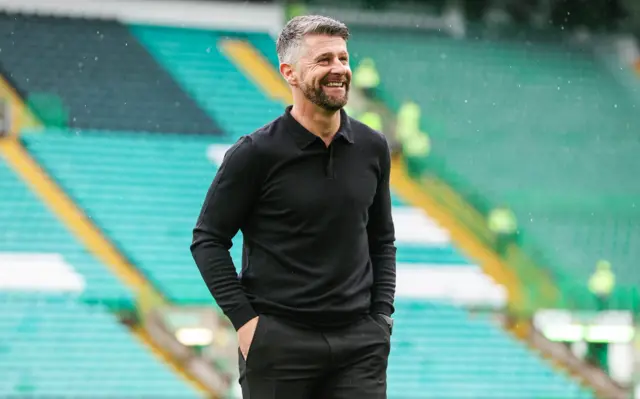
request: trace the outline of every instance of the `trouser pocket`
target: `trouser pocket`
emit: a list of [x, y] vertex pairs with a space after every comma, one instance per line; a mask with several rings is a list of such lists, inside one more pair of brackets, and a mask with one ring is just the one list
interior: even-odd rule
[[[264, 333], [266, 332], [266, 328], [268, 320], [264, 315], [259, 315], [258, 319], [252, 340], [247, 351], [247, 355], [245, 361], [248, 365], [255, 352], [259, 351], [261, 345], [264, 339]], [[239, 355], [242, 357], [242, 354]]]
[[371, 315], [371, 321], [378, 326], [378, 328], [382, 331], [385, 336], [385, 337], [390, 339], [390, 330], [388, 326], [384, 320], [380, 317], [373, 315]]

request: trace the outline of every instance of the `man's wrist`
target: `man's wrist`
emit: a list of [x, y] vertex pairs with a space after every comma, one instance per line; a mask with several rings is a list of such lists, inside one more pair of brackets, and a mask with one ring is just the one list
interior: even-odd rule
[[391, 316], [393, 312], [393, 306], [385, 302], [377, 302], [372, 305], [370, 309], [372, 314], [381, 314], [386, 316], [391, 317]]
[[238, 308], [230, 311], [226, 314], [236, 331], [237, 331], [249, 321], [258, 315], [248, 302]]
[[378, 317], [380, 317], [387, 325], [389, 329], [390, 334], [392, 334], [394, 321], [390, 316], [380, 313], [378, 313]]

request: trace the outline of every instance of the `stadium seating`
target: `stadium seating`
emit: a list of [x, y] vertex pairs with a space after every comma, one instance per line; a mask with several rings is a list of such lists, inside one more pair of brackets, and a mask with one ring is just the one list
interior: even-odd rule
[[212, 134], [220, 133], [220, 129], [211, 117], [206, 114], [153, 59], [129, 31], [127, 27], [115, 21], [91, 20], [0, 13], [0, 71], [35, 108], [39, 117], [49, 124], [85, 129], [136, 130], [159, 132], [176, 132]]
[[[105, 116], [115, 113], [106, 102], [104, 114], [74, 128], [23, 132], [22, 139], [29, 152], [144, 275], [176, 304], [213, 304], [189, 253], [192, 229], [206, 191], [230, 141], [257, 128], [282, 112], [282, 105], [271, 100], [227, 60], [216, 44], [225, 37], [239, 37], [250, 41], [274, 63], [271, 39], [266, 35], [158, 27], [131, 26], [130, 31], [163, 67], [149, 66], [149, 71], [168, 70], [180, 89], [194, 99], [193, 111], [199, 107], [218, 123], [224, 135], [176, 134], [217, 132], [213, 125], [199, 124], [197, 128], [183, 128], [178, 122], [162, 134], [148, 133], [149, 128], [129, 113], [116, 114], [121, 126]], [[396, 326], [389, 369], [389, 399], [474, 397], [562, 398], [592, 398], [574, 380], [559, 373], [485, 316], [473, 316], [457, 303], [487, 300], [495, 305], [504, 300], [503, 293], [453, 245], [447, 232], [428, 216], [394, 195], [393, 201], [398, 243], [398, 300], [396, 304]], [[103, 306], [78, 302], [74, 295], [11, 295], [5, 300], [0, 296], [0, 327], [0, 350], [0, 374], [11, 376], [8, 380], [0, 379], [0, 393], [45, 393], [80, 396], [98, 390], [105, 395], [144, 394], [156, 396], [184, 397], [193, 392], [143, 349]], [[0, 251], [32, 250], [46, 252], [56, 250], [87, 280], [85, 294], [92, 292], [95, 298], [121, 297], [109, 283], [106, 271], [69, 238], [43, 238], [42, 251], [27, 224], [19, 220], [36, 220], [30, 214], [46, 213], [45, 208], [23, 188], [18, 200], [11, 195], [0, 198], [0, 221], [7, 220], [17, 238]], [[50, 22], [29, 22], [29, 32], [66, 25], [65, 20], [44, 19]], [[0, 188], [20, 187], [20, 182], [0, 165]], [[241, 235], [236, 236], [231, 252], [237, 267], [240, 263]], [[182, 111], [175, 120], [203, 121], [202, 117]], [[18, 201], [30, 205], [17, 213], [2, 211]], [[356, 36], [356, 50], [376, 54]], [[77, 339], [62, 340], [62, 332], [77, 331]], [[104, 23], [118, 35], [125, 35], [120, 25]], [[67, 21], [74, 29], [94, 22]], [[117, 89], [132, 90], [125, 81], [118, 80]], [[73, 41], [68, 33], [59, 33], [61, 42]], [[12, 79], [21, 87], [25, 82], [13, 73]], [[386, 69], [382, 73], [387, 81], [394, 70]], [[6, 35], [0, 34], [0, 46], [4, 50]], [[85, 356], [90, 341], [92, 356]], [[83, 92], [69, 96], [92, 96]], [[158, 91], [151, 98], [164, 98]], [[65, 103], [74, 104], [64, 94]]]
[[133, 299], [132, 294], [109, 270], [90, 254], [86, 250], [83, 246], [54, 216], [40, 199], [36, 197], [33, 193], [0, 158], [0, 222], [2, 237], [0, 241], [0, 255], [19, 254], [34, 256], [52, 254], [58, 254], [62, 256], [63, 260], [81, 275], [85, 283], [81, 296], [87, 300], [98, 300], [104, 303], [121, 304], [131, 303]]
[[397, 301], [396, 319], [388, 374], [389, 386], [389, 398], [397, 399], [482, 398], [593, 398], [592, 393], [579, 387], [577, 383], [558, 373], [521, 343], [494, 325], [492, 321], [483, 316], [472, 316], [463, 309], [435, 301], [401, 299]]
[[161, 27], [131, 26], [131, 30], [138, 39], [172, 75], [182, 86], [220, 125], [233, 140], [258, 128], [283, 112], [283, 106], [271, 100], [262, 92], [225, 57], [218, 48], [219, 41], [227, 37], [241, 38], [245, 39], [252, 38], [262, 43], [272, 41], [267, 34], [246, 35], [229, 32]]
[[[34, 156], [58, 181], [66, 191], [106, 233], [131, 261], [139, 267], [148, 278], [174, 301], [181, 303], [211, 303], [211, 298], [193, 262], [189, 249], [191, 233], [205, 194], [227, 146], [213, 144], [206, 138], [198, 136], [176, 135], [148, 135], [137, 133], [84, 131], [80, 134], [51, 130], [42, 134], [25, 132], [23, 136], [25, 144]], [[441, 237], [429, 230], [438, 229], [428, 220], [418, 223], [414, 215], [403, 212], [401, 206], [397, 206], [396, 218], [403, 217], [405, 229], [401, 238], [406, 244], [400, 246], [398, 256], [400, 262], [418, 264], [448, 264], [467, 265], [468, 261], [442, 237], [438, 242], [431, 242], [429, 237]], [[238, 268], [240, 264], [241, 234], [234, 239], [232, 254]], [[422, 226], [425, 235], [416, 234]], [[396, 197], [395, 204], [401, 205]]]
[[[584, 286], [597, 261], [602, 258], [610, 260], [621, 284], [638, 285], [640, 281], [635, 260], [640, 256], [640, 248], [634, 244], [640, 233], [640, 210], [634, 203], [640, 194], [640, 185], [635, 173], [640, 169], [640, 137], [636, 133], [640, 127], [640, 118], [636, 104], [626, 90], [588, 49], [562, 43], [558, 41], [457, 39], [422, 32], [406, 31], [371, 30], [356, 28], [350, 45], [355, 62], [365, 56], [374, 57], [381, 75], [385, 100], [394, 107], [409, 99], [416, 101], [422, 108], [422, 128], [432, 139], [432, 152], [429, 156], [429, 167], [483, 211], [495, 206], [506, 204], [514, 209], [523, 233], [520, 238], [530, 253], [541, 252], [544, 264], [552, 265], [554, 273], [571, 285]], [[397, 73], [398, 61], [402, 61], [403, 73]]]
[[90, 255], [6, 164], [0, 159], [0, 233], [0, 376], [0, 397], [31, 397], [40, 395], [110, 397], [144, 394], [160, 397], [195, 397], [195, 391], [150, 353], [110, 312], [116, 309], [132, 307], [133, 295], [107, 268]]
[[197, 393], [137, 341], [122, 324], [101, 305], [86, 305], [64, 296], [31, 294], [21, 295], [0, 293], [0, 384], [0, 397], [39, 397], [48, 396], [71, 397], [128, 397], [135, 396], [177, 398], [198, 398]]
[[[215, 167], [207, 160], [206, 153], [210, 138], [182, 135], [149, 135], [137, 132], [120, 132], [115, 134], [107, 132], [83, 131], [79, 136], [69, 132], [48, 131], [44, 134], [24, 135], [27, 147], [78, 204], [107, 235], [114, 243], [150, 280], [172, 300], [181, 303], [211, 303], [211, 298], [193, 262], [189, 249], [192, 230], [206, 192], [215, 172]], [[233, 246], [234, 255], [239, 256], [240, 245]]]
[[[188, 252], [191, 230], [205, 192], [227, 146], [214, 144], [199, 136], [146, 135], [135, 133], [82, 132], [78, 135], [62, 131], [48, 131], [43, 134], [25, 132], [24, 141], [32, 153], [126, 254], [153, 282], [178, 303], [212, 303], [211, 299]], [[394, 352], [390, 367], [390, 398], [407, 398], [407, 386], [419, 393], [433, 392], [436, 397], [455, 397], [472, 386], [471, 392], [493, 392], [510, 393], [525, 389], [529, 398], [580, 391], [577, 385], [565, 377], [561, 377], [514, 339], [489, 322], [470, 320], [466, 311], [451, 304], [439, 304], [437, 295], [444, 295], [432, 287], [444, 270], [472, 268], [468, 260], [453, 247], [445, 230], [394, 195], [394, 217], [398, 226], [399, 296], [397, 315], [400, 332], [393, 338]], [[425, 277], [413, 283], [402, 277], [405, 271], [430, 273]], [[486, 373], [517, 369], [502, 378], [486, 382]], [[241, 234], [234, 239], [232, 256], [239, 267]], [[410, 298], [403, 299], [405, 291]]]

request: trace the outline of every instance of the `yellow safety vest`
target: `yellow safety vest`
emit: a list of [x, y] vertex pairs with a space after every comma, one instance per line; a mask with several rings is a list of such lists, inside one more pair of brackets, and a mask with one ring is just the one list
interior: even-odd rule
[[366, 112], [358, 119], [363, 123], [372, 129], [377, 131], [382, 132], [383, 128], [383, 124], [382, 117], [378, 113], [374, 112]]

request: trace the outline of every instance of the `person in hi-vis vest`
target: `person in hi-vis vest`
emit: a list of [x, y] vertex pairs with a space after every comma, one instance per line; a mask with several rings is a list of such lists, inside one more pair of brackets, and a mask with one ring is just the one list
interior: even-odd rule
[[371, 58], [364, 58], [357, 66], [353, 72], [352, 83], [356, 89], [360, 90], [368, 99], [372, 100], [377, 98], [377, 90], [380, 83], [380, 78], [376, 68], [375, 63]]
[[488, 227], [496, 236], [496, 250], [501, 256], [505, 256], [510, 243], [515, 242], [517, 233], [517, 220], [515, 215], [512, 210], [505, 206], [501, 206], [493, 209], [489, 212], [488, 219]]
[[427, 162], [427, 158], [431, 149], [431, 143], [428, 134], [420, 130], [420, 122], [421, 112], [419, 107], [414, 101], [408, 101], [403, 103], [398, 112], [397, 116], [395, 137], [400, 144], [409, 175], [414, 178], [421, 178], [424, 172]]
[[[596, 301], [597, 311], [601, 312], [609, 310], [610, 305], [610, 300], [611, 294], [615, 286], [615, 276], [612, 270], [610, 261], [605, 260], [601, 260], [597, 262], [595, 271], [591, 276], [588, 283], [589, 290], [594, 296]], [[599, 367], [603, 370], [608, 373], [609, 369], [608, 354], [609, 344], [606, 342], [599, 341], [597, 342], [588, 342], [587, 347], [587, 360], [591, 363]]]

